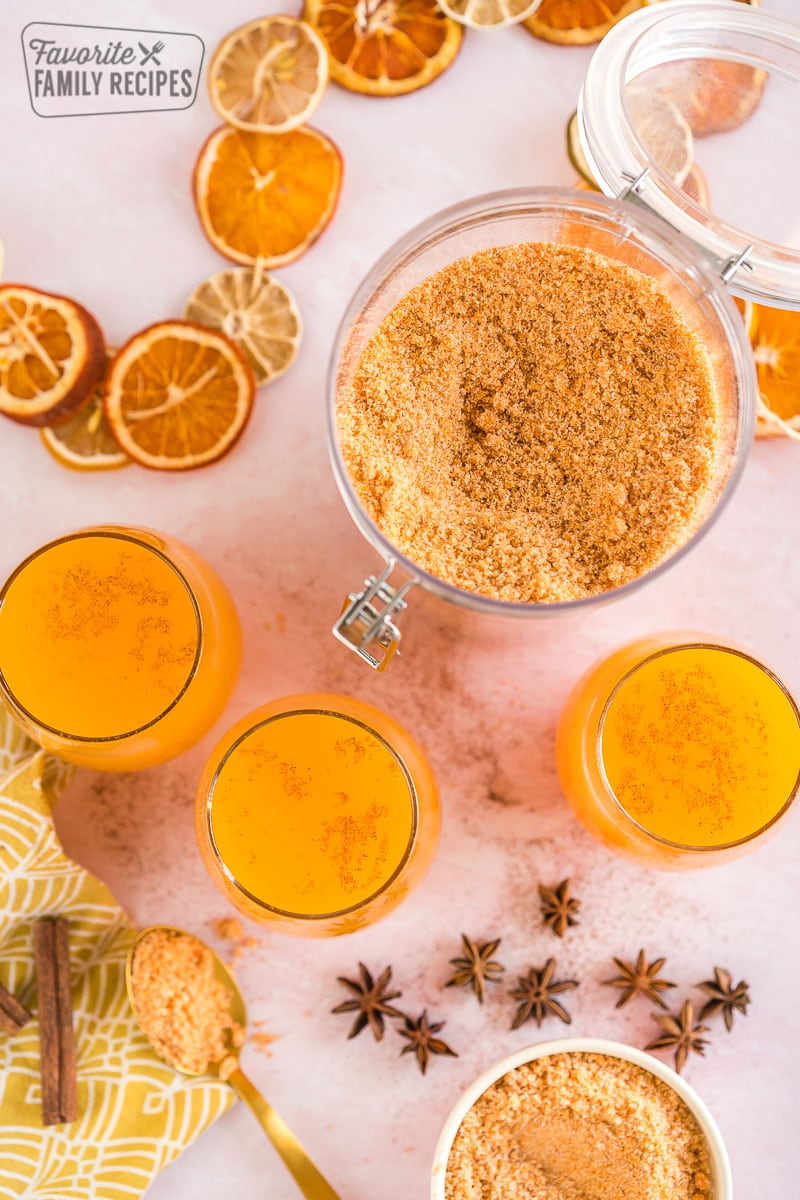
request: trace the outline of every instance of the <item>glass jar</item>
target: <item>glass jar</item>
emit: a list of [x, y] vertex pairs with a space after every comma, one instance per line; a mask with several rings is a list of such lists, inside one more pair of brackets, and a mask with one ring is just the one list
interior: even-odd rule
[[[790, 79], [794, 95], [800, 78], [800, 28], [787, 20], [724, 0], [671, 0], [630, 15], [603, 39], [591, 62], [578, 108], [578, 126], [585, 153], [606, 195], [563, 189], [537, 188], [482, 196], [439, 213], [399, 240], [378, 262], [361, 285], [344, 315], [333, 351], [328, 381], [327, 436], [336, 481], [353, 521], [384, 561], [384, 568], [347, 596], [333, 634], [377, 670], [385, 669], [401, 641], [397, 618], [407, 605], [409, 592], [417, 585], [443, 599], [482, 613], [535, 619], [579, 612], [627, 595], [654, 580], [698, 543], [728, 500], [739, 477], [752, 439], [758, 390], [749, 338], [729, 293], [800, 308], [800, 257], [794, 208], [781, 210], [782, 242], [763, 239], [711, 214], [686, 194], [670, 174], [670, 141], [662, 144], [633, 119], [632, 84], [638, 91], [636, 111], [641, 114], [641, 83], [658, 64], [694, 57], [726, 62], [755, 62], [759, 68]], [[352, 379], [365, 346], [392, 308], [418, 283], [457, 260], [488, 248], [535, 241], [591, 248], [656, 280], [666, 291], [688, 327], [696, 333], [709, 352], [719, 404], [720, 453], [708, 505], [690, 537], [646, 574], [617, 588], [584, 598], [554, 603], [519, 603], [495, 599], [456, 587], [426, 571], [397, 548], [367, 512], [350, 480], [337, 433], [337, 398]]]
[[98, 770], [129, 771], [168, 761], [197, 742], [217, 720], [237, 680], [241, 661], [241, 631], [233, 601], [218, 575], [198, 554], [172, 537], [139, 528], [99, 526], [61, 537], [40, 548], [17, 567], [0, 591], [0, 698], [28, 735], [61, 759]]
[[421, 748], [391, 716], [364, 702], [340, 695], [302, 694], [274, 701], [243, 717], [217, 744], [204, 769], [197, 792], [196, 829], [201, 855], [215, 883], [239, 910], [258, 922], [300, 936], [331, 936], [352, 932], [387, 914], [417, 885], [431, 863], [439, 835], [439, 798], [432, 771]]
[[800, 786], [800, 711], [781, 679], [746, 651], [716, 638], [694, 635], [662, 635], [643, 638], [624, 646], [589, 669], [568, 698], [557, 730], [556, 749], [561, 786], [578, 818], [595, 837], [612, 850], [640, 862], [665, 869], [696, 868], [729, 861], [752, 849], [786, 817]]

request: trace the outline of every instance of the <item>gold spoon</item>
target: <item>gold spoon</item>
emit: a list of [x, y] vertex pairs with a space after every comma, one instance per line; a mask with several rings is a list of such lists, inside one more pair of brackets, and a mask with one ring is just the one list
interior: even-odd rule
[[[191, 1070], [158, 1054], [169, 1065], [188, 1076], [206, 1075], [224, 1079], [251, 1109], [297, 1184], [306, 1200], [341, 1200], [337, 1194], [314, 1165], [299, 1141], [276, 1111], [261, 1095], [239, 1066], [240, 1045], [236, 1047], [229, 1038], [226, 1058], [220, 1063], [209, 1063], [203, 1071]], [[231, 1017], [242, 1028], [242, 1043], [247, 1025], [246, 1006], [241, 992], [232, 975], [214, 951], [192, 935], [171, 926], [160, 925], [146, 928], [139, 933], [128, 953], [126, 965], [126, 988], [134, 1014], [145, 1036], [150, 1040], [137, 1009], [136, 996], [133, 980], [133, 962], [138, 946], [145, 937], [157, 931], [173, 936], [186, 936], [206, 948], [213, 957], [215, 976], [229, 992]]]

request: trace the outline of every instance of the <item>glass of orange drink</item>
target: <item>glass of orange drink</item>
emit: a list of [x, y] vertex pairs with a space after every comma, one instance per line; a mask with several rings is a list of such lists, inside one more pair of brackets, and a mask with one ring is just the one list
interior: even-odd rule
[[172, 537], [139, 528], [105, 526], [90, 528], [53, 540], [22, 561], [0, 590], [0, 697], [25, 731], [48, 750], [71, 763], [103, 770], [124, 771], [150, 766], [172, 758], [198, 741], [220, 715], [238, 676], [241, 658], [241, 632], [233, 601], [218, 575], [199, 555]]
[[347, 933], [371, 923], [395, 907], [421, 879], [433, 859], [440, 823], [438, 794], [433, 774], [421, 747], [392, 717], [365, 702], [339, 695], [309, 693], [276, 700], [245, 716], [219, 741], [204, 770], [197, 794], [196, 827], [201, 853], [213, 879], [238, 910], [262, 924], [302, 936], [331, 936]]
[[800, 787], [800, 712], [789, 691], [773, 672], [746, 651], [709, 637], [654, 636], [631, 642], [591, 668], [575, 687], [563, 711], [557, 735], [558, 768], [563, 790], [583, 825], [608, 847], [638, 861], [666, 869], [692, 868], [727, 861], [747, 851], [782, 819]]

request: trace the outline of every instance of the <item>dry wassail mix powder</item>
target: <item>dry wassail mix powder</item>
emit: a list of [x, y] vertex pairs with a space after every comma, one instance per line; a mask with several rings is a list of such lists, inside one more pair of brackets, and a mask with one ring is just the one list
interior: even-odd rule
[[513, 602], [561, 602], [594, 595], [641, 577], [689, 539], [707, 514], [719, 440], [718, 400], [708, 353], [663, 288], [645, 275], [589, 249], [533, 242], [487, 250], [452, 263], [414, 288], [391, 310], [365, 348], [354, 376], [339, 394], [338, 435], [349, 475], [368, 514], [401, 552], [431, 574], [466, 590]]

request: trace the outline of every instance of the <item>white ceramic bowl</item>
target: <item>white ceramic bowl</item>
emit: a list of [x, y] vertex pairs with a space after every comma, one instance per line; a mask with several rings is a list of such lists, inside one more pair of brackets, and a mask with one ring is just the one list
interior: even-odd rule
[[719, 1130], [710, 1112], [698, 1095], [677, 1073], [645, 1052], [614, 1041], [588, 1038], [566, 1038], [539, 1043], [523, 1049], [499, 1062], [487, 1070], [464, 1092], [447, 1118], [435, 1151], [431, 1184], [431, 1200], [444, 1200], [446, 1167], [455, 1136], [466, 1114], [482, 1094], [494, 1083], [511, 1070], [543, 1056], [570, 1052], [593, 1053], [625, 1060], [642, 1068], [671, 1087], [684, 1102], [695, 1118], [705, 1137], [710, 1158], [713, 1186], [711, 1194], [712, 1200], [732, 1200], [733, 1190], [730, 1165], [726, 1149]]

